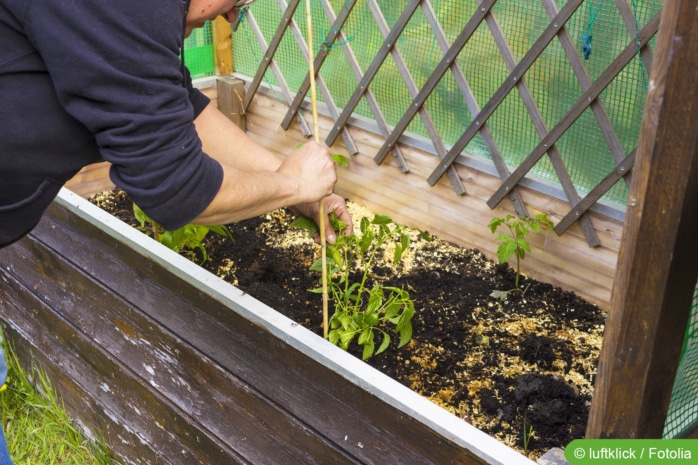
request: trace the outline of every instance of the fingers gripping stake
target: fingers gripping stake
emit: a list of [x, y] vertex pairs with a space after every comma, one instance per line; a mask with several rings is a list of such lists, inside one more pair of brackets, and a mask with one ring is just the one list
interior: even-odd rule
[[[314, 138], [316, 143], [320, 143], [318, 119], [315, 74], [312, 45], [313, 44], [312, 23], [312, 13], [310, 0], [306, 0], [306, 15], [307, 31], [308, 61], [310, 84], [310, 89]], [[325, 221], [324, 206], [321, 198], [319, 202], [318, 209], [321, 251], [322, 281], [323, 335], [326, 340], [328, 337], [329, 323], [328, 310], [327, 271]]]

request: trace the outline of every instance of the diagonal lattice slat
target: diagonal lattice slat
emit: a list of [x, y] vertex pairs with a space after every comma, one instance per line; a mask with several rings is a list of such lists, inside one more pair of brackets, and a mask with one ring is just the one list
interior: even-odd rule
[[[282, 93], [287, 102], [291, 102], [293, 98], [291, 90], [286, 81], [279, 67], [272, 57], [267, 60], [265, 60], [266, 64], [273, 72], [278, 82]], [[266, 53], [270, 50], [260, 28], [251, 12], [248, 12], [246, 20], [257, 40], [261, 49]], [[305, 137], [310, 137], [312, 132], [307, 122], [306, 122], [299, 113], [297, 119], [302, 132]], [[262, 73], [260, 79], [263, 77], [264, 73]], [[246, 91], [247, 96], [251, 94]], [[273, 55], [273, 51], [270, 51], [271, 55]]]
[[[410, 106], [376, 155], [377, 160], [383, 157], [394, 146], [405, 131], [419, 110], [424, 104], [460, 52], [494, 5], [497, 0], [485, 0], [470, 19], [427, 81], [417, 96], [413, 100]], [[455, 160], [458, 155], [452, 157], [453, 147], [439, 165], [444, 167], [441, 176], [454, 160], [448, 161], [451, 157]], [[474, 137], [478, 130], [475, 130], [470, 138]], [[464, 145], [458, 152], [465, 148]], [[582, 0], [574, 0], [580, 2]]]
[[[368, 88], [364, 91], [363, 95], [373, 115], [377, 125], [383, 137], [387, 137], [390, 133], [390, 129], [387, 121], [378, 103], [377, 99], [371, 90]], [[346, 45], [341, 47], [347, 62], [358, 82], [361, 82], [364, 76], [358, 61], [348, 40], [340, 30], [339, 35], [340, 41]], [[405, 173], [409, 172], [409, 167], [399, 147], [395, 147], [392, 151], [395, 160], [401, 172]], [[321, 0], [324, 11], [330, 22], [334, 23], [336, 20], [336, 16], [332, 7], [328, 0]], [[342, 130], [346, 130], [346, 125]], [[340, 118], [338, 117], [335, 122]]]
[[[340, 112], [322, 76], [317, 75], [316, 78], [316, 84], [326, 104], [331, 117], [335, 120], [338, 118]], [[295, 20], [291, 19], [288, 26], [292, 33], [302, 53], [307, 63], [309, 59], [308, 50], [308, 45]], [[353, 155], [358, 154], [358, 149], [353, 138], [348, 130], [345, 127], [342, 132], [342, 137], [349, 153]], [[285, 0], [277, 0], [282, 11], [288, 11], [288, 6]]]
[[[436, 152], [441, 159], [446, 155], [447, 150], [442, 140], [426, 107], [422, 106], [419, 110], [419, 114], [425, 127]], [[414, 98], [418, 94], [419, 90], [397, 46], [396, 44], [390, 49], [390, 53], [405, 84], [411, 97]], [[378, 5], [376, 0], [369, 0], [372, 6], [371, 10], [378, 27], [386, 40], [390, 34], [390, 29]], [[455, 168], [451, 167], [448, 173], [449, 178], [457, 194], [460, 195], [465, 194], [465, 188]]]
[[[480, 167], [477, 157], [488, 157], [502, 184], [486, 203], [492, 209], [507, 196], [520, 216], [529, 215], [517, 187], [533, 168], [544, 178], [560, 184], [563, 195], [556, 189], [554, 195], [566, 200], [571, 209], [554, 229], [560, 235], [571, 225], [578, 222], [590, 246], [600, 243], [586, 212], [603, 197], [624, 199], [624, 188], [617, 185], [620, 180], [629, 185], [635, 152], [638, 109], [624, 106], [640, 100], [648, 85], [645, 79], [640, 83], [629, 66], [636, 56], [641, 69], [650, 70], [654, 58], [649, 43], [658, 30], [660, 0], [648, 0], [639, 11], [634, 1], [599, 2], [595, 0], [540, 0], [525, 4], [492, 0], [471, 0], [464, 2], [349, 0], [314, 0], [321, 6], [330, 29], [314, 60], [319, 81], [326, 75], [328, 85], [320, 89], [334, 123], [325, 142], [331, 146], [341, 133], [346, 142], [353, 114], [369, 111], [385, 141], [373, 158], [379, 165], [391, 152], [401, 172], [410, 171], [398, 143], [419, 114], [422, 124], [413, 127], [438, 157], [434, 170], [426, 179], [432, 186], [447, 172], [457, 194], [466, 193], [453, 164], [458, 160]], [[603, 20], [595, 27], [594, 62], [581, 57], [581, 43], [601, 10]], [[287, 11], [299, 0], [278, 0], [287, 23], [277, 33], [292, 32], [299, 46], [304, 42]], [[305, 99], [309, 77], [304, 78], [283, 123], [290, 124]], [[327, 59], [331, 51], [341, 49], [346, 60]], [[628, 95], [623, 85], [634, 82], [636, 95]], [[640, 28], [638, 13], [652, 18]], [[562, 87], [564, 94], [553, 96], [553, 85]], [[377, 29], [363, 23], [372, 16]], [[348, 85], [345, 77], [353, 75], [357, 82]], [[264, 48], [265, 58], [275, 53]], [[299, 79], [295, 66], [292, 79]], [[401, 80], [405, 87], [393, 85]]]
[[[573, 206], [581, 200], [566, 169], [558, 148], [555, 144], [551, 144], [547, 152], [553, 167], [568, 200]], [[539, 110], [534, 98], [526, 83], [525, 76], [516, 81], [516, 87], [536, 130], [542, 139], [548, 132], [544, 118]], [[486, 16], [485, 21], [492, 34], [509, 71], [512, 72], [516, 67], [516, 62], [513, 54], [507, 43], [503, 33], [492, 12]], [[598, 246], [600, 242], [591, 222], [587, 215], [583, 215], [579, 220], [583, 233], [588, 244], [593, 247]], [[566, 31], [565, 25], [559, 25], [560, 35], [564, 35]], [[554, 19], [557, 13], [555, 12], [550, 19]]]
[[[561, 120], [545, 137], [495, 193], [491, 197], [487, 203], [492, 209], [505, 197], [507, 192], [517, 184], [533, 166], [547, 151], [549, 146], [557, 141], [564, 133], [591, 104], [617, 75], [627, 65], [637, 52], [637, 44], [632, 41], [597, 80], [589, 87]], [[639, 32], [639, 43], [642, 48], [657, 32], [659, 25], [659, 13]]]
[[[550, 25], [545, 29], [525, 56], [511, 72], [506, 80], [499, 88], [451, 149], [444, 160], [442, 160], [432, 174], [428, 177], [428, 181], [432, 186], [441, 178], [447, 169], [455, 160], [479, 131], [479, 126], [488, 119], [516, 85], [518, 81], [531, 66], [557, 34], [561, 25], [565, 24], [584, 0], [569, 0]], [[395, 138], [386, 141], [384, 148], [397, 141], [397, 133]], [[407, 127], [401, 120], [397, 127], [403, 130]], [[404, 120], [408, 119], [410, 115], [405, 115]], [[480, 7], [485, 10], [485, 5]]]
[[[348, 0], [341, 12], [334, 20], [332, 26], [325, 39], [322, 48], [315, 57], [313, 62], [315, 74], [317, 78], [321, 68], [330, 52], [332, 44], [335, 42], [342, 28], [349, 16], [357, 0]], [[310, 88], [310, 76], [308, 72], [287, 112], [281, 124], [284, 129], [288, 129], [293, 118], [299, 111], [302, 104]]]
[[389, 35], [385, 38], [384, 42], [377, 52], [374, 58], [354, 92], [345, 106], [342, 114], [328, 134], [326, 141], [327, 145], [332, 145], [336, 139], [340, 129], [346, 124], [362, 97], [364, 93], [369, 87], [371, 82], [375, 77], [397, 40], [404, 30], [415, 11], [419, 6], [421, 0], [410, 0], [397, 21], [393, 26]]
[[[613, 130], [613, 126], [599, 99], [595, 99], [591, 105], [592, 112], [596, 119], [603, 135], [607, 143], [616, 162], [619, 163], [624, 159], [626, 154], [618, 137]], [[586, 91], [591, 85], [591, 80], [588, 75], [572, 38], [566, 26], [564, 26], [558, 36], [560, 42], [565, 53], [569, 60], [575, 75], [583, 91]], [[551, 19], [557, 14], [557, 8], [554, 0], [543, 0], [543, 4], [546, 11]], [[630, 182], [630, 172], [626, 178], [628, 186]], [[573, 206], [579, 201], [571, 202]]]
[[[450, 69], [470, 112], [473, 117], [479, 113], [480, 109], [469, 84], [457, 60], [453, 60]], [[510, 174], [503, 157], [496, 144], [487, 124], [486, 123], [481, 126], [480, 133], [490, 153], [497, 172], [502, 179], [506, 179]], [[445, 34], [438, 20], [435, 12], [430, 2], [422, 2], [422, 9], [427, 21], [430, 25], [436, 39], [444, 54], [448, 53], [450, 48]], [[522, 217], [529, 217], [528, 211], [518, 190], [514, 189], [510, 194], [510, 198], [518, 215]], [[376, 159], [377, 164], [381, 161]]]
[[[272, 64], [280, 43], [283, 38], [289, 23], [298, 7], [301, 0], [292, 0], [285, 9], [280, 22], [276, 29], [274, 35], [270, 41], [262, 47], [264, 54], [254, 77], [248, 86], [245, 97], [243, 101], [243, 105], [244, 111], [248, 109], [254, 95], [257, 91], [264, 78], [266, 72]], [[252, 17], [254, 22], [254, 17], [248, 10], [247, 17]]]
[[569, 212], [555, 227], [556, 233], [560, 235], [564, 233], [582, 214], [588, 210], [614, 185], [621, 179], [628, 174], [634, 164], [636, 151], [634, 150], [612, 171], [590, 192], [576, 205]]

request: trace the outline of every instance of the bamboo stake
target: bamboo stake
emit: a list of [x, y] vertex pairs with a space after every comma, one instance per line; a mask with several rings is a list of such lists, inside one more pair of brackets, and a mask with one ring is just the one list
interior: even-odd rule
[[[312, 16], [310, 0], [306, 0], [307, 45], [308, 49], [308, 63], [310, 83], [310, 89], [314, 138], [316, 143], [320, 144], [317, 104], [317, 98], [314, 62], [314, 56], [312, 48], [313, 41], [312, 26]], [[325, 228], [324, 207], [321, 199], [318, 203], [319, 217], [320, 240], [321, 250], [322, 278], [322, 288], [323, 330], [324, 339], [328, 338], [329, 321], [328, 312], [328, 303], [326, 253], [326, 241]]]

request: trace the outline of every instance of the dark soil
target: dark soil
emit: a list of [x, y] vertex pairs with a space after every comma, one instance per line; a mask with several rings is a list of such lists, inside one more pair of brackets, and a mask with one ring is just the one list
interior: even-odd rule
[[[510, 292], [505, 301], [491, 296], [492, 291], [514, 289], [515, 272], [507, 265], [496, 265], [477, 250], [466, 249], [438, 240], [426, 241], [414, 234], [411, 255], [396, 269], [386, 265], [373, 271], [382, 284], [407, 289], [415, 304], [413, 341], [397, 350], [395, 337], [388, 351], [368, 359], [369, 364], [510, 446], [535, 459], [553, 447], [563, 447], [572, 440], [584, 436], [605, 317], [599, 309], [571, 293], [546, 283], [522, 277], [521, 292]], [[300, 231], [288, 226], [292, 218], [285, 210], [229, 225], [235, 243], [210, 233], [205, 241], [209, 259], [202, 266], [318, 334], [322, 335], [321, 295], [308, 292], [318, 286], [319, 274], [308, 270], [319, 254], [319, 248]], [[130, 201], [119, 191], [93, 198], [93, 202], [130, 224], [134, 224]], [[361, 353], [357, 346], [349, 349], [359, 358]]]

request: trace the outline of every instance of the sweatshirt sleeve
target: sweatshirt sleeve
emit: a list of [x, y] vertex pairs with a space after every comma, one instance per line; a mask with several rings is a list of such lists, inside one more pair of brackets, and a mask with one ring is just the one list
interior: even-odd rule
[[191, 87], [190, 78], [179, 58], [183, 41], [184, 21], [188, 0], [122, 0], [115, 2], [88, 0], [31, 0], [25, 10], [26, 32], [40, 53], [53, 82], [60, 102], [67, 112], [82, 123], [93, 133], [102, 157], [112, 163], [111, 177], [148, 215], [167, 229], [175, 229], [189, 223], [204, 210], [216, 195], [222, 183], [223, 171], [219, 163], [204, 153], [192, 121], [209, 101], [205, 96]]

